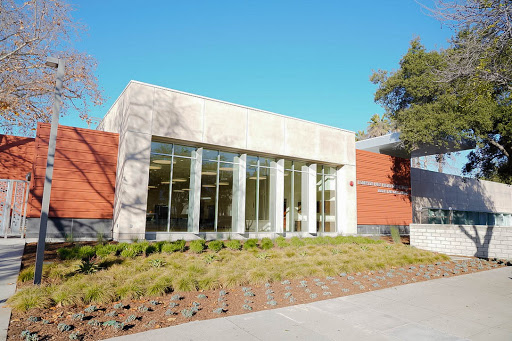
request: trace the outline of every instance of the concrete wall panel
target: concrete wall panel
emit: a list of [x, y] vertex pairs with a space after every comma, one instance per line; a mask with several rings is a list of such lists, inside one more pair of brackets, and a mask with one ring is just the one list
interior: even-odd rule
[[226, 146], [238, 149], [247, 149], [246, 141], [247, 125], [247, 110], [248, 109], [220, 102], [209, 100], [205, 100], [204, 115], [204, 132], [202, 142], [215, 145]]
[[264, 153], [277, 154], [285, 155], [285, 119], [284, 117], [248, 109], [248, 116], [247, 141], [247, 149], [252, 150], [258, 150]]
[[158, 89], [155, 93], [154, 98], [154, 110], [152, 126], [152, 133], [153, 135], [191, 141], [198, 143], [202, 142], [203, 130], [203, 110], [204, 100], [198, 97], [165, 90]]
[[132, 83], [134, 84], [128, 88], [130, 101], [129, 115], [127, 125], [127, 130], [140, 133], [151, 134], [154, 103], [154, 95], [155, 91], [153, 88], [137, 83]]

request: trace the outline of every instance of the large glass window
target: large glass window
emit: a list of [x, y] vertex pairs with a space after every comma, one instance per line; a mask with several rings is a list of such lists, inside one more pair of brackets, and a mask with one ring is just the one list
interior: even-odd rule
[[156, 141], [153, 141], [151, 147], [147, 207], [146, 230], [150, 232], [182, 232], [187, 231], [187, 227], [189, 208], [190, 174], [192, 158], [192, 152], [196, 148], [170, 144]]
[[316, 181], [317, 193], [317, 232], [336, 232], [336, 169], [332, 167], [317, 165], [317, 177]]
[[234, 180], [234, 172], [238, 172], [239, 162], [239, 154], [230, 153], [204, 149], [203, 154], [201, 181], [200, 223], [199, 232], [233, 232], [233, 194], [238, 185]]
[[284, 191], [284, 226], [286, 232], [298, 232], [302, 231], [302, 222], [308, 220], [302, 211], [302, 179], [306, 165], [304, 162], [285, 160], [284, 183], [285, 188]]
[[246, 207], [245, 211], [246, 219], [246, 226], [245, 228], [247, 232], [274, 232], [276, 227], [272, 225], [270, 217], [271, 207], [271, 173], [275, 167], [276, 160], [267, 158], [259, 157], [247, 156], [246, 179]]

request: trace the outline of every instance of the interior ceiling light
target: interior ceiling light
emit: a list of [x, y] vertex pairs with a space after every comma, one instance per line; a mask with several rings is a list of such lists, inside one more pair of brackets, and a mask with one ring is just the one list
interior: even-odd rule
[[190, 191], [190, 189], [188, 188], [184, 188], [181, 190], [186, 191]]
[[173, 182], [186, 182], [189, 180], [182, 178], [173, 178]]
[[173, 192], [182, 193], [184, 193], [184, 190], [173, 190]]
[[160, 166], [156, 166], [150, 165], [149, 168], [151, 170], [157, 170], [163, 168]]
[[[260, 180], [264, 180], [268, 177], [264, 176], [260, 176], [259, 178]], [[254, 180], [255, 180], [258, 178], [255, 176], [251, 177], [249, 177], [249, 179]]]
[[219, 170], [224, 171], [232, 171], [233, 169], [233, 167], [219, 167]]
[[204, 171], [200, 174], [205, 175], [216, 175], [217, 173], [218, 172], [208, 171]]
[[206, 185], [202, 185], [203, 187], [210, 188], [215, 188], [216, 186], [215, 185], [207, 184]]
[[219, 182], [219, 185], [226, 186], [224, 185], [229, 185], [229, 182]]
[[162, 181], [161, 184], [170, 184], [170, 181]]
[[159, 159], [151, 161], [156, 164], [169, 165], [171, 164], [171, 160]]
[[211, 200], [211, 197], [201, 197], [201, 200]]
[[148, 186], [148, 189], [153, 189], [157, 188], [157, 186]]

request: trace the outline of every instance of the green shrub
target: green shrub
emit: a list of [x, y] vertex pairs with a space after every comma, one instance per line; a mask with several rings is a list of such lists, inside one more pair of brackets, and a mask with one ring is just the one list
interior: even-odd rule
[[261, 241], [260, 247], [264, 250], [266, 250], [270, 249], [274, 247], [273, 241], [269, 238], [263, 238]]
[[257, 244], [258, 240], [253, 238], [251, 239], [247, 239], [242, 247], [246, 250], [252, 249], [257, 247], [259, 245]]
[[190, 242], [189, 247], [192, 252], [197, 253], [202, 253], [204, 250], [206, 246], [206, 244], [205, 240], [201, 239], [197, 239], [199, 240], [194, 240]]
[[215, 240], [208, 243], [208, 248], [213, 251], [215, 252], [219, 252], [224, 246], [224, 245], [223, 241], [219, 240]]
[[162, 246], [161, 251], [167, 253], [179, 252], [183, 252], [184, 251], [186, 246], [186, 242], [183, 240], [176, 240], [178, 241], [170, 242], [166, 243]]
[[84, 260], [85, 259], [89, 259], [95, 256], [96, 255], [96, 251], [94, 247], [87, 245], [80, 247], [78, 253], [79, 258]]
[[280, 236], [276, 238], [276, 242], [277, 246], [281, 248], [288, 247], [290, 245], [283, 236]]
[[160, 241], [153, 244], [153, 245], [155, 248], [155, 252], [161, 252], [162, 250], [163, 245], [167, 244], [167, 242], [165, 241]]
[[140, 254], [136, 249], [128, 247], [121, 251], [120, 255], [123, 257], [128, 258], [134, 258], [138, 256]]
[[101, 258], [106, 257], [110, 255], [115, 255], [117, 252], [117, 246], [113, 244], [108, 244], [104, 245], [98, 245], [96, 248], [96, 256], [100, 257]]
[[390, 229], [391, 236], [395, 244], [399, 244], [403, 243], [401, 241], [399, 229], [397, 226], [391, 226]]
[[79, 264], [77, 268], [77, 272], [85, 274], [91, 274], [96, 272], [99, 270], [99, 266], [95, 263], [91, 261], [89, 260], [91, 259], [84, 259], [86, 260], [82, 260], [81, 264]]
[[60, 259], [63, 260], [79, 259], [80, 258], [79, 253], [80, 248], [79, 246], [75, 246], [71, 248], [67, 247], [68, 248], [58, 248], [57, 253]]
[[295, 236], [291, 238], [290, 243], [292, 246], [297, 247], [304, 246], [305, 244], [304, 240], [303, 240], [300, 238]]
[[241, 248], [241, 244], [239, 240], [233, 239], [235, 240], [229, 240], [225, 242], [225, 246], [230, 249], [233, 250], [240, 250]]

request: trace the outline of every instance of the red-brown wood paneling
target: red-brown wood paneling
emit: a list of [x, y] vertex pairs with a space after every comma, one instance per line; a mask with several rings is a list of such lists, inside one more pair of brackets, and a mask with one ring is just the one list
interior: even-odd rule
[[25, 180], [27, 173], [32, 172], [32, 165], [34, 156], [35, 140], [34, 138], [6, 135], [0, 135], [0, 179], [6, 179]]
[[[113, 133], [63, 126], [59, 126], [58, 130], [49, 217], [70, 218], [111, 219], [113, 215], [113, 208], [119, 135]], [[41, 201], [43, 191], [50, 130], [50, 125], [40, 123], [37, 128], [33, 166], [33, 175], [29, 200], [28, 217], [40, 217]]]
[[412, 210], [410, 192], [410, 160], [370, 152], [366, 151], [356, 150], [357, 206], [357, 213], [358, 225], [409, 225], [412, 221]]

